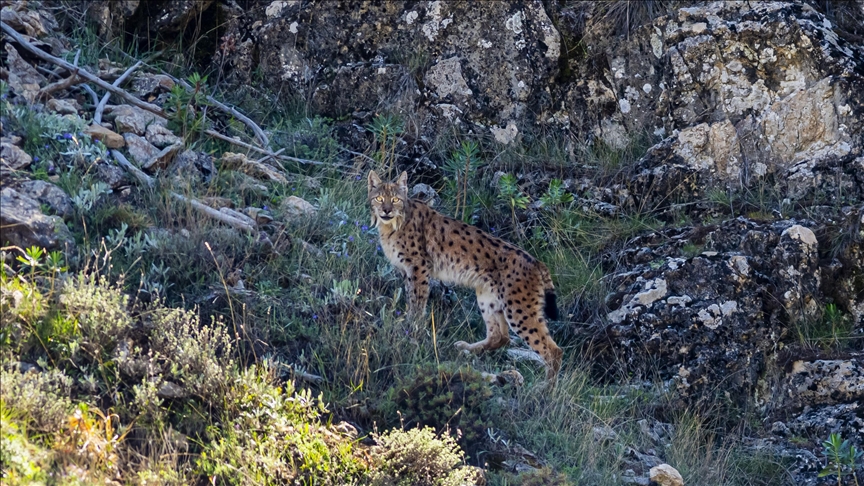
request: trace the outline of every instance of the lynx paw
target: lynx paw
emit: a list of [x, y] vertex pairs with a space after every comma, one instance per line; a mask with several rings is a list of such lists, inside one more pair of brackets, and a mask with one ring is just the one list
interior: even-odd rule
[[464, 352], [469, 353], [472, 351], [470, 344], [464, 341], [458, 341], [453, 344], [455, 348]]

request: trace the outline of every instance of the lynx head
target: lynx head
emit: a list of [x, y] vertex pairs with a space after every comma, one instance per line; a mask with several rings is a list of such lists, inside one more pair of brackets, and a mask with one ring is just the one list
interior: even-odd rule
[[389, 227], [394, 231], [400, 228], [409, 215], [407, 177], [407, 172], [403, 172], [395, 183], [383, 183], [375, 171], [371, 171], [368, 176], [368, 195], [371, 207], [372, 219], [372, 226]]

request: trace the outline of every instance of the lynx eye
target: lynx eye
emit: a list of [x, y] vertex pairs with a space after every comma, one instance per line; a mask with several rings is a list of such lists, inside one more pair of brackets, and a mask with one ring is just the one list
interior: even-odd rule
[[375, 199], [375, 201], [379, 203], [383, 202], [384, 198], [381, 196], [377, 196]]
[[391, 200], [392, 203], [396, 203], [399, 202], [399, 198], [397, 197], [392, 197]]

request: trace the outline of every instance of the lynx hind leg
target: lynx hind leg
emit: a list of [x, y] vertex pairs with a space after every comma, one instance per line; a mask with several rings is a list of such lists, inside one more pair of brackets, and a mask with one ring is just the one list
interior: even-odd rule
[[492, 350], [497, 349], [509, 343], [509, 336], [506, 319], [503, 312], [504, 306], [497, 292], [478, 292], [477, 297], [479, 307], [486, 326], [486, 337], [482, 340], [478, 342], [470, 344], [463, 341], [459, 341], [453, 344], [458, 349], [477, 353], [487, 350]]
[[546, 365], [547, 370], [547, 380], [554, 382], [560, 370], [563, 352], [553, 340], [547, 326], [547, 322], [543, 315], [542, 290], [529, 294], [522, 292], [510, 292], [505, 296], [507, 305], [505, 315], [511, 329], [542, 357]]

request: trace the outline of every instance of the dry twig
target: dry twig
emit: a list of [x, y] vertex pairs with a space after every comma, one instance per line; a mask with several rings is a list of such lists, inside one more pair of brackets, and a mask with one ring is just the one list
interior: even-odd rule
[[[255, 228], [247, 222], [238, 218], [210, 207], [193, 198], [187, 197], [171, 191], [170, 195], [174, 198], [187, 203], [197, 210], [214, 219], [237, 229], [254, 234]], [[154, 179], [146, 174], [129, 162], [122, 153], [117, 150], [112, 150], [111, 152], [118, 164], [129, 172], [140, 182], [150, 188], [154, 187]]]
[[[107, 92], [97, 104], [93, 119], [94, 123], [101, 124], [102, 116], [105, 106], [110, 98], [111, 92]], [[125, 71], [119, 78], [112, 83], [112, 86], [119, 87], [136, 69], [142, 65], [141, 61], [138, 62]]]

